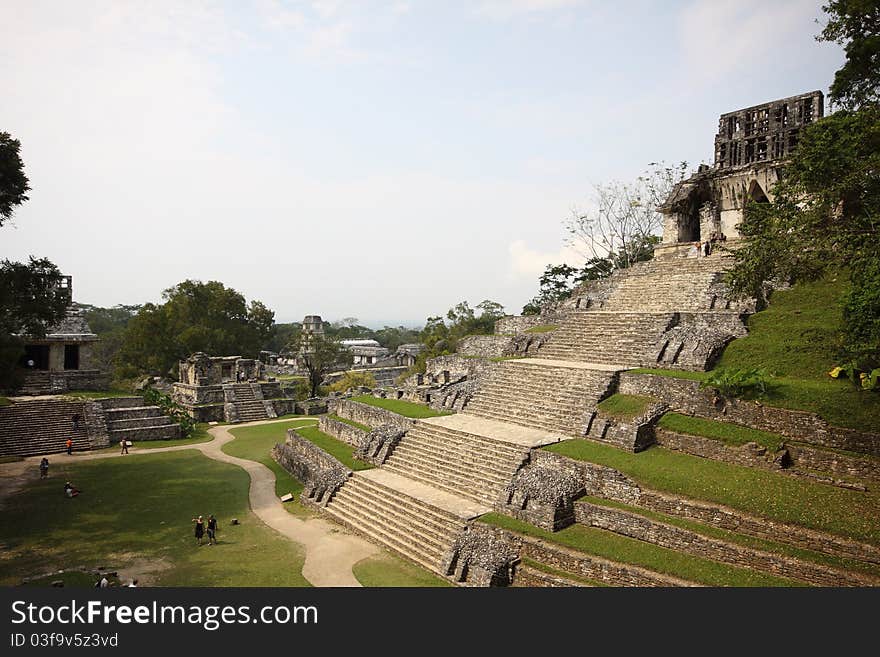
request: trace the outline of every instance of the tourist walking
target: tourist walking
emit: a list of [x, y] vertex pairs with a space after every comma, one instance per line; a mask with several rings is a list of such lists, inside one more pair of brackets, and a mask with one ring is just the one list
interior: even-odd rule
[[195, 522], [195, 527], [194, 534], [196, 539], [197, 545], [201, 546], [205, 527], [203, 518], [200, 514], [197, 518], [193, 518], [192, 521]]
[[124, 455], [129, 453], [128, 448], [128, 444], [127, 440], [124, 438], [120, 440], [121, 451], [121, 455]]
[[72, 439], [68, 438], [66, 442], [66, 446], [67, 452], [68, 455], [72, 455], [73, 443]]
[[210, 514], [208, 519], [207, 526], [207, 534], [209, 542], [209, 545], [216, 544], [217, 521], [214, 515]]
[[48, 474], [49, 462], [47, 458], [43, 457], [39, 465], [40, 479], [46, 479]]

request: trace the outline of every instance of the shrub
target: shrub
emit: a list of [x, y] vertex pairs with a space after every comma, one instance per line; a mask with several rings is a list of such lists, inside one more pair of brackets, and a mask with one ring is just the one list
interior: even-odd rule
[[743, 397], [766, 396], [770, 375], [764, 368], [749, 368], [745, 369], [733, 368], [719, 368], [709, 373], [707, 377], [701, 382], [700, 387], [713, 389], [719, 395], [726, 398]]
[[351, 388], [364, 387], [372, 389], [377, 387], [377, 383], [375, 378], [371, 373], [364, 371], [348, 371], [336, 381], [328, 386], [329, 390], [333, 392], [344, 392]]

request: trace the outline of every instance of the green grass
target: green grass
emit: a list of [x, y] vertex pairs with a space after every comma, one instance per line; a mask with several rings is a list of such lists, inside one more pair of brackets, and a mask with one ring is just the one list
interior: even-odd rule
[[416, 565], [388, 554], [381, 555], [367, 558], [354, 565], [352, 571], [358, 581], [365, 587], [451, 587], [453, 584]]
[[805, 586], [801, 582], [733, 566], [686, 554], [596, 528], [575, 524], [557, 532], [549, 532], [516, 519], [490, 512], [479, 519], [485, 522], [512, 531], [531, 536], [589, 554], [611, 560], [640, 566], [661, 573], [712, 586]]
[[488, 358], [490, 362], [502, 362], [506, 361], [526, 358], [526, 356], [501, 356], [497, 357]]
[[0, 407], [5, 406], [11, 405], [12, 403], [7, 397], [1, 396], [0, 397]]
[[549, 566], [545, 564], [526, 557], [520, 557], [523, 564], [551, 575], [564, 578], [585, 584], [589, 586], [598, 587], [608, 587], [608, 584], [600, 581], [589, 579], [577, 574], [571, 573]]
[[599, 506], [627, 511], [655, 521], [681, 528], [704, 536], [751, 548], [792, 557], [805, 561], [829, 566], [845, 570], [862, 572], [880, 577], [880, 565], [829, 555], [819, 552], [795, 547], [791, 545], [722, 529], [680, 517], [668, 515], [608, 499], [585, 496], [579, 500]]
[[337, 459], [344, 465], [354, 471], [370, 469], [374, 467], [372, 464], [354, 458], [352, 446], [342, 441], [336, 439], [322, 432], [315, 427], [305, 427], [297, 430], [297, 433]]
[[448, 412], [435, 411], [426, 405], [402, 400], [396, 400], [379, 398], [368, 395], [352, 397], [352, 401], [370, 405], [388, 410], [409, 418], [420, 419], [435, 417], [452, 414]]
[[69, 391], [64, 394], [64, 396], [78, 399], [98, 399], [105, 398], [128, 397], [138, 397], [142, 395], [131, 391], [119, 390], [110, 390], [98, 391], [84, 390], [82, 391]]
[[617, 393], [609, 397], [598, 404], [598, 408], [606, 415], [622, 419], [631, 419], [644, 413], [650, 405], [658, 401], [651, 397]]
[[371, 427], [361, 423], [338, 416], [338, 415], [331, 414], [327, 416], [332, 419], [362, 430], [362, 431], [369, 432], [372, 430]]
[[856, 491], [807, 481], [774, 473], [701, 458], [655, 446], [636, 454], [583, 439], [575, 439], [542, 448], [568, 457], [614, 468], [648, 488], [695, 499], [727, 505], [748, 513], [873, 543], [880, 544], [880, 490]]
[[[167, 586], [308, 586], [301, 574], [304, 555], [298, 546], [264, 525], [249, 509], [249, 476], [239, 467], [214, 461], [194, 450], [77, 462], [58, 459], [46, 480], [33, 479], [26, 488], [10, 497], [0, 518], [0, 534], [7, 546], [0, 554], [0, 586], [15, 585], [20, 579], [62, 569], [122, 568], [144, 560], [164, 563], [165, 569], [157, 575], [156, 584]], [[219, 520], [218, 545], [197, 547], [193, 534], [192, 516], [214, 513]], [[62, 496], [63, 481], [70, 480], [84, 492], [71, 500]], [[240, 525], [230, 526], [232, 517], [240, 519]], [[143, 564], [144, 575], [151, 568]]]
[[[29, 587], [49, 587], [52, 583], [59, 580], [63, 582], [65, 588], [94, 588], [96, 582], [100, 580], [100, 576], [85, 571], [77, 570], [69, 570], [48, 574], [42, 577], [33, 578], [23, 585]], [[119, 577], [108, 574], [107, 578], [110, 586], [126, 585], [129, 582], [120, 582]]]
[[16, 462], [24, 460], [24, 457], [12, 455], [5, 456], [0, 456], [0, 463], [9, 463]]
[[665, 414], [659, 421], [657, 426], [680, 433], [705, 437], [720, 441], [727, 445], [740, 446], [750, 442], [754, 442], [772, 451], [777, 450], [787, 439], [782, 435], [755, 429], [735, 424], [716, 421], [671, 412]]
[[303, 485], [271, 457], [271, 451], [275, 444], [286, 442], [287, 429], [301, 427], [307, 424], [314, 425], [315, 418], [300, 418], [295, 420], [238, 428], [229, 431], [236, 438], [222, 446], [222, 451], [229, 455], [258, 462], [269, 468], [275, 476], [275, 493], [279, 498], [288, 493], [293, 494], [294, 500], [284, 503], [284, 508], [291, 514], [302, 517], [314, 514], [309, 508], [302, 505], [299, 498]]
[[547, 324], [549, 325], [538, 325], [525, 330], [524, 333], [543, 333], [550, 332], [558, 328], [558, 325]]

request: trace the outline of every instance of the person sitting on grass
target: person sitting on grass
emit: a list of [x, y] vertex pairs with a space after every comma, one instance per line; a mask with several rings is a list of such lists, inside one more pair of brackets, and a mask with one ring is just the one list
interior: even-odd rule
[[78, 496], [80, 492], [77, 488], [72, 485], [71, 482], [67, 481], [64, 486], [65, 495], [69, 498], [72, 498]]

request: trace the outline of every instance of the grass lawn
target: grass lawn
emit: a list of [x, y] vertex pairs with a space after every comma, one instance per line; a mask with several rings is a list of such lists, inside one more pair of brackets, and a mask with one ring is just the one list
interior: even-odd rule
[[316, 426], [297, 429], [297, 433], [304, 438], [310, 441], [325, 451], [333, 456], [343, 464], [354, 471], [370, 469], [374, 467], [371, 463], [355, 459], [353, 455], [353, 447], [345, 442], [336, 439], [318, 430]]
[[769, 450], [774, 451], [787, 440], [784, 436], [770, 432], [754, 429], [735, 424], [716, 421], [671, 412], [665, 414], [659, 421], [657, 426], [680, 433], [706, 437], [720, 441], [728, 445], [737, 446], [743, 445], [749, 442], [754, 442], [765, 447]]
[[689, 380], [701, 381], [706, 378], [707, 374], [706, 372], [689, 371], [658, 368], [637, 368], [628, 371], [628, 373], [641, 374], [654, 374], [674, 378], [679, 378]]
[[331, 414], [327, 416], [332, 419], [362, 430], [368, 432], [372, 431], [371, 427], [364, 424], [338, 416], [338, 415]]
[[269, 468], [275, 475], [275, 492], [279, 498], [288, 493], [293, 494], [294, 500], [284, 503], [284, 508], [294, 515], [303, 517], [313, 515], [313, 511], [300, 503], [299, 496], [304, 486], [271, 457], [270, 453], [275, 444], [285, 442], [288, 429], [301, 427], [315, 424], [315, 418], [300, 418], [289, 421], [238, 428], [230, 430], [235, 439], [222, 446], [222, 451], [229, 455], [258, 462]]
[[539, 538], [543, 540], [614, 561], [638, 565], [653, 571], [712, 586], [805, 586], [801, 582], [733, 566], [686, 554], [596, 528], [575, 524], [557, 532], [548, 532], [519, 520], [495, 513], [490, 513], [479, 518], [484, 522], [516, 532]]
[[806, 561], [830, 566], [845, 570], [862, 572], [880, 577], [880, 565], [868, 563], [799, 548], [786, 544], [718, 528], [691, 520], [659, 513], [651, 510], [633, 506], [611, 500], [586, 496], [580, 500], [600, 506], [628, 511], [652, 520], [685, 529], [704, 536], [751, 548], [793, 557]]
[[[267, 527], [250, 511], [248, 502], [249, 476], [241, 468], [212, 460], [191, 449], [178, 452], [140, 455], [130, 458], [112, 458], [88, 461], [58, 461], [47, 480], [36, 480], [8, 499], [6, 508], [0, 516], [0, 533], [7, 546], [0, 554], [0, 585], [15, 585], [23, 578], [62, 569], [121, 568], [141, 562], [144, 574], [151, 569], [150, 564], [164, 564], [164, 569], [156, 575], [156, 584], [167, 586], [308, 586], [301, 574], [303, 554], [296, 545]], [[194, 515], [215, 513], [219, 521], [218, 545], [196, 547], [191, 519]], [[64, 480], [70, 480], [83, 491], [79, 497], [68, 499], [61, 493]], [[240, 526], [229, 525], [232, 517], [239, 518]]]
[[598, 408], [607, 415], [622, 419], [631, 419], [637, 417], [645, 412], [649, 406], [658, 400], [651, 397], [617, 393], [609, 397], [598, 404]]
[[855, 491], [808, 481], [778, 474], [706, 459], [656, 447], [635, 454], [583, 439], [575, 439], [542, 448], [576, 459], [608, 466], [616, 469], [649, 488], [695, 499], [723, 504], [755, 515], [825, 531], [880, 545], [880, 490]]
[[454, 585], [450, 582], [414, 564], [387, 553], [381, 555], [367, 558], [353, 565], [352, 571], [359, 582], [365, 587], [450, 587]]
[[0, 396], [0, 407], [5, 406], [11, 405], [12, 402], [6, 397], [2, 396]]
[[538, 325], [525, 330], [525, 333], [543, 333], [550, 332], [558, 328], [558, 325]]
[[426, 405], [402, 400], [397, 400], [378, 398], [368, 395], [352, 397], [352, 401], [363, 403], [381, 408], [397, 413], [406, 417], [418, 419], [429, 418], [452, 414], [448, 412], [436, 411]]

